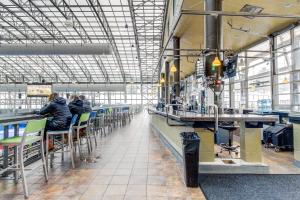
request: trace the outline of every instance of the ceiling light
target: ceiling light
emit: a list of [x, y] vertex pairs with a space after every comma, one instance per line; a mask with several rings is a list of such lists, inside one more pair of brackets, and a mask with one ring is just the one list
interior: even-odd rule
[[177, 72], [177, 69], [175, 65], [173, 64], [170, 69], [170, 72], [174, 72], [173, 73]]
[[73, 27], [74, 23], [72, 19], [73, 18], [68, 17], [65, 21], [64, 23], [66, 27]]
[[241, 66], [245, 66], [245, 63], [243, 58], [241, 58], [239, 64]]
[[[244, 12], [255, 15], [256, 14], [260, 14], [264, 9], [261, 7], [251, 5], [247, 4], [245, 5], [243, 5], [245, 6], [241, 8], [240, 12]], [[247, 18], [252, 19], [256, 18], [253, 16], [244, 16]]]
[[289, 82], [289, 80], [287, 78], [286, 76], [282, 82], [284, 84], [288, 84]]

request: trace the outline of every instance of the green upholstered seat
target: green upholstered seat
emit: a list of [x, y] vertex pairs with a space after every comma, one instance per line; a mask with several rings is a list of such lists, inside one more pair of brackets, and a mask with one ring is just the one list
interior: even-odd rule
[[[20, 136], [15, 136], [17, 137], [13, 137], [5, 139], [0, 140], [0, 144], [4, 146], [13, 145], [17, 145], [21, 143], [22, 142], [22, 138], [24, 137]], [[40, 141], [41, 139], [41, 137], [39, 136], [26, 136], [25, 140], [25, 144], [34, 143], [32, 142]]]

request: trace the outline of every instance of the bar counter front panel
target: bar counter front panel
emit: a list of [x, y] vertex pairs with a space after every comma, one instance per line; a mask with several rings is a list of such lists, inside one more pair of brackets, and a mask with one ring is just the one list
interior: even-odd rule
[[[159, 133], [176, 152], [176, 153], [182, 157], [182, 145], [180, 136], [180, 132], [194, 131], [200, 136], [199, 158], [200, 164], [209, 163], [216, 163], [214, 144], [214, 134], [212, 131], [215, 125], [215, 116], [212, 114], [200, 114], [188, 112], [183, 112], [178, 115], [168, 114], [165, 112], [158, 111], [150, 108], [149, 113], [151, 117], [151, 125], [154, 130]], [[261, 141], [261, 130], [263, 127], [263, 123], [272, 123], [276, 122], [277, 118], [276, 116], [262, 116], [247, 114], [221, 114], [219, 117], [219, 122], [238, 122], [240, 129], [240, 155], [242, 162], [250, 165], [265, 166], [262, 162]], [[167, 118], [168, 116], [169, 123], [167, 123]]]

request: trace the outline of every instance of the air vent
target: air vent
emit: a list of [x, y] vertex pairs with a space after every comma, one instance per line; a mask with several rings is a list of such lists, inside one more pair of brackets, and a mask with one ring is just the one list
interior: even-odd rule
[[[252, 14], [260, 14], [264, 9], [261, 7], [251, 5], [247, 4], [239, 11], [242, 12], [246, 12]], [[254, 19], [256, 17], [250, 16], [245, 16], [245, 17], [250, 19]]]

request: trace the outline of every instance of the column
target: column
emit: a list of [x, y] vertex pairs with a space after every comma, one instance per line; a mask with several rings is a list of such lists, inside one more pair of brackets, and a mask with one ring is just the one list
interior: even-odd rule
[[179, 97], [180, 95], [180, 38], [179, 38], [175, 36], [173, 38], [173, 48], [174, 64], [177, 70], [174, 74], [174, 81], [175, 93], [176, 97]]
[[170, 64], [167, 60], [165, 63], [165, 77], [166, 75], [165, 80], [165, 103], [168, 104], [170, 103], [170, 99], [169, 88], [169, 84], [170, 68]]
[[199, 162], [214, 162], [215, 155], [214, 150], [214, 133], [209, 130], [205, 128], [195, 128], [195, 132], [197, 133], [200, 138], [199, 157]]
[[262, 162], [261, 137], [261, 130], [263, 127], [263, 123], [261, 122], [256, 122], [256, 124], [250, 124], [244, 121], [243, 120], [240, 124], [240, 149], [241, 159], [247, 162], [252, 162], [256, 163], [258, 162]]

